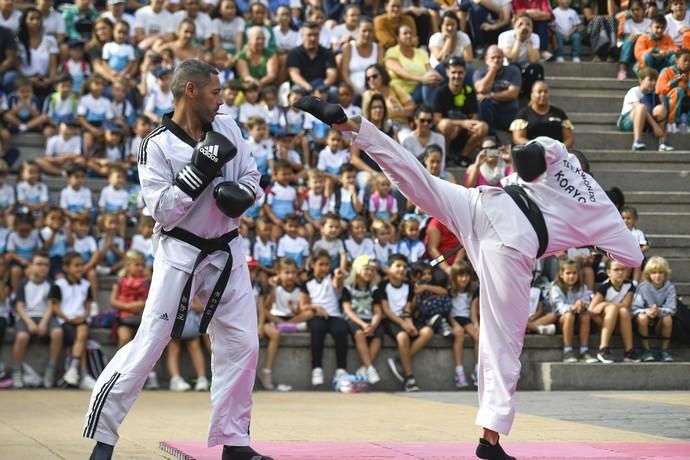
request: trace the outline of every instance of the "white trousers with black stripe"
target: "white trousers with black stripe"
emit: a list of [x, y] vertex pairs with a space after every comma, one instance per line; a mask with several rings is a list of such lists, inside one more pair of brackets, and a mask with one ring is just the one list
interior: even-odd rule
[[[220, 445], [249, 446], [249, 428], [252, 405], [252, 395], [258, 355], [257, 315], [255, 298], [251, 286], [247, 265], [242, 262], [234, 267], [228, 283], [208, 330], [213, 350], [212, 359], [213, 383], [211, 387], [211, 400], [212, 408], [208, 440], [208, 446]], [[134, 339], [118, 351], [101, 374], [93, 391], [84, 423], [83, 436], [112, 445], [118, 441], [118, 428], [142, 389], [147, 377], [168, 343], [183, 287], [190, 274], [169, 265], [162, 256], [155, 259], [152, 281], [141, 324]], [[198, 296], [205, 305], [221, 271], [206, 259], [197, 269], [191, 293]], [[171, 427], [171, 435], [179, 430]]]

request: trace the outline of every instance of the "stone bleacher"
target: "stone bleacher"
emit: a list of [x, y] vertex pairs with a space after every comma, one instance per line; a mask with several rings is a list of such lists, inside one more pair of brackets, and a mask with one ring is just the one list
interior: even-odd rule
[[[633, 78], [622, 82], [615, 80], [617, 63], [546, 63], [545, 72], [550, 85], [552, 104], [566, 111], [575, 126], [575, 148], [584, 152], [591, 164], [592, 173], [605, 188], [618, 186], [625, 192], [626, 202], [636, 207], [640, 215], [639, 226], [647, 235], [652, 247], [647, 256], [660, 255], [669, 259], [673, 271], [672, 278], [680, 295], [690, 297], [690, 134], [673, 134], [668, 138], [677, 151], [669, 153], [656, 152], [656, 140], [647, 134], [645, 140], [650, 150], [631, 153], [632, 134], [619, 132], [615, 125], [625, 92], [637, 83]], [[685, 346], [672, 345], [675, 363], [594, 365], [560, 363], [562, 342], [560, 335], [552, 337], [530, 335], [526, 337], [522, 372], [519, 388], [525, 390], [650, 390], [655, 389], [690, 390], [690, 350]], [[437, 337], [414, 360], [419, 385], [426, 390], [452, 390], [453, 365], [450, 339]], [[274, 371], [274, 381], [293, 385], [297, 389], [310, 389], [310, 359], [308, 334], [297, 334], [284, 338]], [[387, 369], [385, 358], [395, 356], [395, 348], [390, 340], [386, 339], [385, 346], [376, 363], [383, 380], [376, 387], [385, 390], [399, 390], [400, 386]], [[25, 135], [15, 138], [25, 160], [42, 154], [41, 136]], [[26, 361], [42, 370], [46, 356], [38, 347], [32, 347]], [[335, 371], [332, 344], [329, 337], [324, 355], [326, 378]], [[100, 305], [108, 305], [113, 277], [106, 277], [101, 284], [99, 299]], [[93, 336], [106, 346], [106, 352], [111, 356], [115, 349], [106, 331], [95, 331]], [[55, 200], [65, 181], [59, 178], [45, 178]], [[472, 345], [468, 338], [465, 351], [465, 366], [469, 376], [474, 364]], [[8, 334], [2, 354], [2, 361], [10, 363], [12, 334]], [[349, 370], [353, 372], [360, 364], [352, 346], [348, 356]], [[107, 184], [104, 179], [89, 179], [87, 183], [95, 193]], [[617, 360], [622, 359], [622, 346], [618, 337], [614, 337], [612, 347]], [[183, 364], [185, 375], [193, 375], [190, 364], [185, 356]], [[598, 335], [592, 335], [589, 348], [597, 349]], [[158, 365], [161, 379], [167, 380], [162, 366]], [[461, 177], [463, 171], [455, 170], [456, 177]]]

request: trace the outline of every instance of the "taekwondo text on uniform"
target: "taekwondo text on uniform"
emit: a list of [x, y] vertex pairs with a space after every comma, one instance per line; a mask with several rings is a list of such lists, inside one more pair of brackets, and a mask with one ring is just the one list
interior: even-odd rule
[[[564, 175], [564, 170], [560, 170], [554, 174], [559, 185], [566, 193], [570, 194], [581, 203], [586, 203], [586, 199], [582, 192], [575, 188]], [[563, 161], [564, 166], [581, 177], [588, 192], [590, 202], [596, 202], [595, 194], [588, 177], [586, 173], [579, 168], [572, 165], [565, 159]]]

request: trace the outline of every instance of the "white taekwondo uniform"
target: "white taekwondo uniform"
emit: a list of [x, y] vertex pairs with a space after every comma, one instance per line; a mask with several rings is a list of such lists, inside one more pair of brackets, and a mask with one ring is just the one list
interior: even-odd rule
[[[237, 156], [223, 167], [221, 174], [194, 201], [174, 184], [175, 176], [190, 160], [196, 142], [168, 117], [141, 142], [138, 168], [142, 194], [147, 207], [156, 222], [153, 239], [155, 256], [152, 282], [140, 326], [134, 339], [118, 351], [99, 377], [86, 414], [83, 436], [112, 445], [118, 440], [118, 427], [136, 399], [148, 376], [170, 339], [183, 288], [193, 270], [195, 260], [200, 251], [194, 246], [160, 232], [178, 227], [206, 239], [217, 238], [238, 228], [239, 218], [229, 218], [217, 208], [213, 195], [213, 187], [223, 181], [240, 181], [254, 189], [258, 200], [263, 194], [258, 185], [260, 177], [255, 161], [236, 124], [229, 115], [217, 115], [213, 123], [204, 129], [221, 133], [234, 143], [238, 151]], [[234, 261], [230, 277], [208, 329], [213, 349], [212, 361], [213, 383], [211, 390], [212, 409], [208, 440], [208, 446], [220, 445], [249, 446], [249, 428], [252, 405], [252, 393], [258, 354], [257, 313], [247, 265], [240, 238], [234, 238], [228, 245]], [[198, 296], [205, 305], [228, 258], [228, 252], [217, 251], [202, 260], [195, 271], [191, 294]]]
[[[509, 434], [515, 414], [513, 398], [520, 372], [520, 356], [529, 312], [532, 269], [539, 247], [538, 237], [530, 222], [510, 196], [499, 188], [483, 186], [469, 189], [432, 176], [415, 156], [363, 118], [359, 133], [348, 133], [354, 143], [379, 164], [395, 186], [409, 199], [428, 214], [437, 218], [461, 239], [480, 280], [479, 407], [476, 424], [504, 434]], [[548, 244], [544, 257], [573, 247], [596, 246], [627, 266], [639, 266], [642, 260], [639, 245], [625, 226], [618, 211], [591, 176], [583, 172], [577, 159], [569, 153], [563, 144], [546, 137], [540, 137], [531, 142], [538, 142], [545, 148], [547, 171], [528, 184], [514, 175], [507, 178], [506, 183], [518, 183], [540, 208], [548, 231]]]

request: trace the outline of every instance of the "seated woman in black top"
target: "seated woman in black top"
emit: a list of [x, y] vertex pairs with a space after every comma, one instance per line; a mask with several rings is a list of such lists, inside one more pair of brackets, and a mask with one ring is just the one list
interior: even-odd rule
[[564, 111], [554, 106], [550, 105], [549, 90], [548, 84], [544, 81], [537, 81], [533, 85], [528, 106], [519, 110], [509, 129], [512, 133], [512, 139], [515, 144], [524, 144], [533, 139], [540, 136], [547, 136], [564, 143], [568, 149], [574, 145], [573, 126]]

